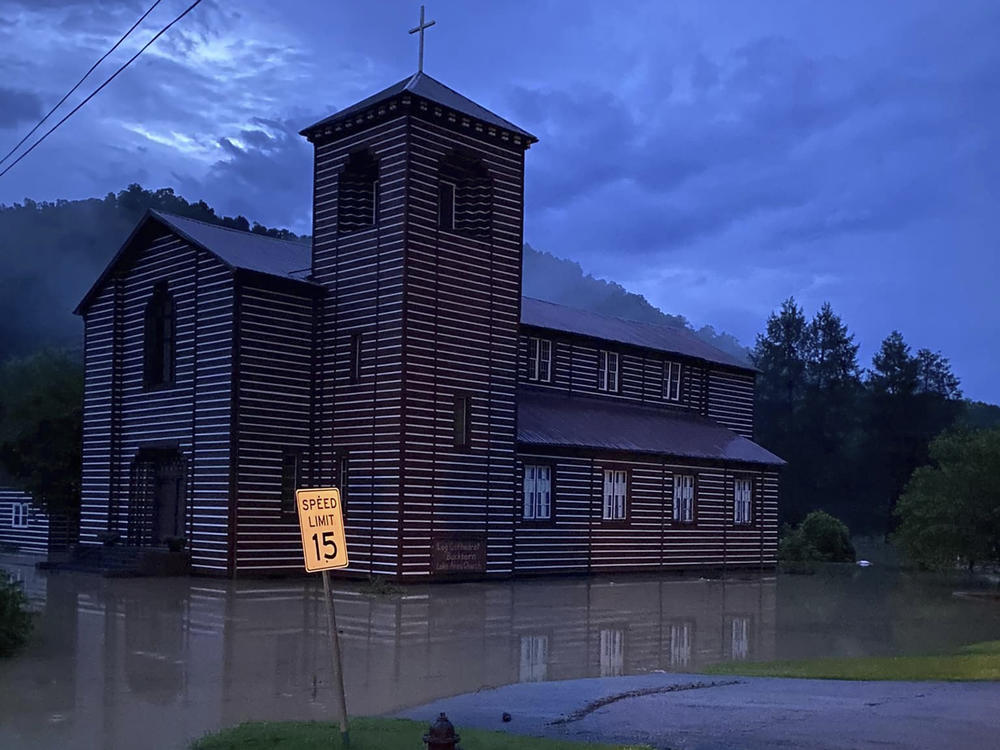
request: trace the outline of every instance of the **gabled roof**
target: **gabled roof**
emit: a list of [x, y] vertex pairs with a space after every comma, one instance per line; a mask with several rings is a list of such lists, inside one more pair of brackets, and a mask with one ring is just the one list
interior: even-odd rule
[[605, 398], [571, 395], [546, 389], [520, 387], [517, 394], [517, 439], [521, 445], [616, 451], [757, 464], [782, 465], [784, 461], [754, 442], [711, 420], [696, 414], [664, 408], [641, 405]]
[[750, 364], [700, 339], [692, 332], [684, 328], [669, 325], [635, 322], [569, 307], [529, 297], [522, 297], [521, 324], [581, 335], [691, 357], [750, 371], [756, 370]]
[[247, 231], [224, 227], [160, 211], [149, 209], [136, 226], [95, 283], [81, 301], [74, 312], [79, 315], [84, 310], [132, 245], [133, 241], [151, 221], [156, 221], [193, 244], [211, 253], [232, 270], [241, 269], [299, 281], [305, 282], [311, 269], [311, 243], [283, 240]]
[[316, 128], [327, 126], [345, 119], [370, 107], [404, 92], [408, 92], [481, 121], [524, 136], [531, 142], [536, 142], [537, 138], [515, 125], [441, 83], [425, 73], [419, 72], [403, 80], [300, 131], [300, 135], [307, 135]]

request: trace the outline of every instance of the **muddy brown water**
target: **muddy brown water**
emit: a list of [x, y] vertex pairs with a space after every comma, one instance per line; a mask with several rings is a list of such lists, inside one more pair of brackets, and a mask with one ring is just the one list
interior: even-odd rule
[[[1000, 638], [1000, 606], [993, 602], [953, 596], [957, 583], [936, 577], [882, 569], [843, 566], [810, 576], [760, 575], [705, 579], [697, 576], [630, 576], [413, 586], [391, 595], [370, 594], [355, 584], [338, 584], [335, 597], [343, 648], [349, 710], [357, 714], [387, 713], [442, 697], [515, 682], [648, 673], [659, 670], [693, 672], [721, 660], [906, 654], [944, 651], [969, 643]], [[33, 643], [22, 655], [0, 662], [0, 748], [181, 748], [204, 732], [252, 719], [332, 719], [334, 704], [329, 682], [329, 649], [319, 580], [229, 582], [197, 578], [151, 579], [107, 579], [80, 573], [42, 573], [21, 560], [0, 563], [23, 581], [39, 614]]]

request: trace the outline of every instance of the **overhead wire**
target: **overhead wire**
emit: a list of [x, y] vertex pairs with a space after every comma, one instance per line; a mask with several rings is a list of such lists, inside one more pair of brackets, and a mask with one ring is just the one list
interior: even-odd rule
[[29, 132], [0, 159], [0, 166], [25, 143], [49, 118], [83, 83], [105, 59], [117, 49], [163, 0], [156, 0], [129, 29], [116, 41], [114, 45], [97, 60], [66, 94], [34, 125]]
[[2, 171], [0, 171], [0, 178], [6, 174], [37, 147], [50, 135], [92, 99], [132, 63], [162, 35], [200, 4], [203, 0], [195, 0], [187, 8], [159, 31], [137, 52], [123, 64], [96, 89], [78, 104], [58, 122], [21, 154]]

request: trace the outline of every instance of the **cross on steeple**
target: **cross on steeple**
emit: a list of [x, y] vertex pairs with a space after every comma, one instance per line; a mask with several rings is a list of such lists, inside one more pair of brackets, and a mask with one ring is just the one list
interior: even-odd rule
[[424, 18], [424, 5], [420, 6], [420, 20], [419, 25], [413, 28], [409, 32], [410, 34], [419, 33], [419, 55], [418, 72], [422, 72], [424, 52], [424, 30], [434, 25], [436, 21], [432, 20], [426, 24]]

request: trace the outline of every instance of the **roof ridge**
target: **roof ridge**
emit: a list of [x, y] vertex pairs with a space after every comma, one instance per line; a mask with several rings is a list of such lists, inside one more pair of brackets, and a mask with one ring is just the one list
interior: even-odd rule
[[210, 222], [156, 209], [150, 208], [150, 212], [156, 216], [194, 222], [213, 229], [224, 230], [237, 233], [244, 235], [250, 235], [264, 239], [288, 244], [303, 245], [307, 244], [307, 240], [296, 240], [277, 238], [266, 234], [254, 232], [250, 229], [246, 230], [236, 228]]

